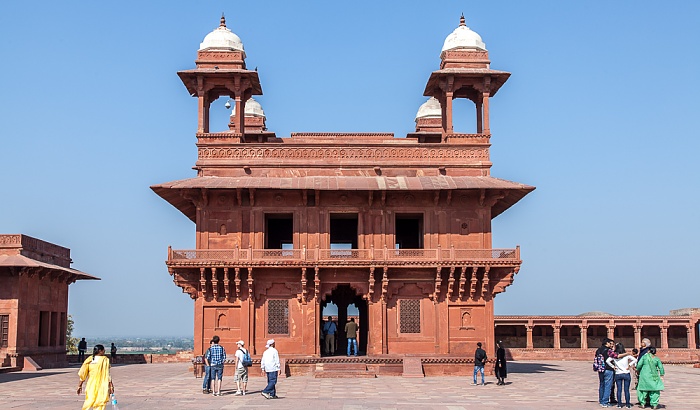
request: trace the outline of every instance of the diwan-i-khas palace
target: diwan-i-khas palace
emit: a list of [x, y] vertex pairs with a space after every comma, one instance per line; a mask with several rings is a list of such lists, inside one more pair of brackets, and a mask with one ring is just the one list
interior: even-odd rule
[[[423, 356], [423, 365], [431, 363], [445, 365], [462, 363], [473, 354], [476, 342], [483, 342], [488, 352], [493, 352], [496, 336], [528, 349], [543, 341], [562, 349], [562, 339], [578, 338], [579, 350], [587, 349], [589, 324], [606, 328], [592, 336], [609, 335], [612, 319], [596, 317], [507, 317], [495, 331], [494, 298], [513, 282], [521, 264], [519, 248], [492, 249], [491, 221], [536, 188], [491, 176], [489, 103], [511, 74], [492, 69], [486, 47], [480, 36], [466, 26], [464, 21], [445, 39], [439, 68], [430, 74], [423, 94], [429, 99], [418, 109], [415, 131], [400, 139], [389, 133], [294, 133], [283, 139], [267, 129], [265, 113], [252, 96], [263, 94], [257, 70], [247, 70], [242, 40], [227, 27], [223, 17], [220, 26], [206, 36], [198, 49], [196, 68], [177, 72], [190, 94], [198, 99], [197, 177], [152, 186], [154, 191], [196, 223], [196, 250], [168, 250], [167, 267], [175, 283], [195, 301], [195, 354], [201, 354], [214, 334], [221, 336], [223, 345], [233, 351], [236, 340], [243, 339], [255, 355], [261, 354], [270, 337], [287, 359], [310, 364], [321, 360], [322, 309], [331, 302], [337, 306], [341, 330], [347, 317], [347, 307], [354, 304], [359, 313], [359, 350], [378, 363], [391, 364], [390, 358], [407, 354]], [[468, 135], [453, 130], [453, 99], [468, 99], [475, 104], [476, 131]], [[236, 102], [226, 132], [210, 132], [210, 105], [222, 95]], [[682, 322], [684, 339], [690, 343], [692, 326], [685, 335], [688, 318]], [[636, 336], [639, 322], [630, 323]], [[341, 331], [339, 349], [346, 347]]]

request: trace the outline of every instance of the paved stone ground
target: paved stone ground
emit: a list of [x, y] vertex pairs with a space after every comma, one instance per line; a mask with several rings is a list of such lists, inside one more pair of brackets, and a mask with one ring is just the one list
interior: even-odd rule
[[[483, 408], [516, 409], [599, 409], [597, 402], [598, 377], [591, 369], [591, 364], [582, 362], [510, 362], [507, 386], [497, 386], [493, 377], [487, 378], [487, 386], [471, 386], [468, 377], [434, 377], [419, 379], [395, 377], [344, 379], [316, 379], [309, 377], [293, 377], [279, 380], [277, 388], [280, 399], [268, 401], [259, 394], [265, 383], [262, 377], [251, 377], [249, 386], [252, 393], [244, 397], [234, 396], [235, 384], [232, 377], [225, 378], [222, 397], [201, 394], [201, 379], [196, 379], [187, 370], [188, 364], [156, 364], [118, 365], [111, 369], [120, 409], [228, 409], [251, 408], [298, 409], [390, 409], [453, 410]], [[78, 367], [64, 369], [50, 369], [41, 371], [0, 374], [0, 409], [80, 409], [82, 404], [82, 397], [75, 394]], [[666, 389], [661, 396], [661, 408], [674, 409], [700, 409], [700, 369], [677, 366], [667, 366]], [[632, 390], [633, 405], [636, 396]]]

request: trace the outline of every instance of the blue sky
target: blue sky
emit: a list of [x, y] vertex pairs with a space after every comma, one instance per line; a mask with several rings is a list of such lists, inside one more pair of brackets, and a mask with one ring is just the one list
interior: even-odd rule
[[[0, 215], [0, 233], [23, 233], [71, 248], [75, 268], [102, 277], [102, 281], [71, 284], [69, 307], [79, 335], [179, 335], [192, 333], [192, 300], [173, 285], [164, 264], [168, 244], [180, 249], [194, 248], [194, 224], [148, 189], [150, 185], [194, 176], [196, 107], [175, 72], [193, 67], [199, 42], [217, 26], [223, 10], [229, 27], [243, 39], [249, 68], [258, 67], [264, 93], [258, 100], [266, 111], [268, 128], [282, 136], [305, 131], [411, 132], [429, 73], [438, 68], [441, 45], [464, 11], [468, 26], [480, 34], [489, 50], [493, 68], [512, 72], [512, 76], [491, 102], [493, 176], [537, 186], [537, 190], [494, 221], [494, 247], [522, 247], [523, 266], [512, 287], [495, 299], [496, 314], [576, 314], [597, 309], [617, 314], [665, 314], [673, 308], [697, 306], [699, 229], [698, 181], [700, 66], [699, 2], [603, 1], [398, 2], [128, 1], [113, 2], [1, 2], [0, 7], [0, 77], [0, 155], [2, 159]], [[455, 119], [457, 131], [473, 131], [471, 111]], [[214, 109], [213, 119], [227, 117], [222, 101]]]

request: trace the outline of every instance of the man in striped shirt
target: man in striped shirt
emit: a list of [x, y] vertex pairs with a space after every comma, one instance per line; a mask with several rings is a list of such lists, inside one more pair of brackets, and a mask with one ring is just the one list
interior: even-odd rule
[[220, 338], [215, 335], [212, 339], [213, 343], [207, 352], [206, 358], [210, 365], [211, 378], [213, 382], [213, 396], [220, 396], [221, 385], [223, 374], [224, 362], [226, 358], [225, 349], [219, 345]]

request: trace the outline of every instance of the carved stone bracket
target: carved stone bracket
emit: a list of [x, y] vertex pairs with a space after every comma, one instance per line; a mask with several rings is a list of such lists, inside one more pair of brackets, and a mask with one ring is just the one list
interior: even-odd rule
[[248, 284], [248, 295], [249, 300], [253, 300], [254, 291], [253, 284], [254, 286], [253, 274], [253, 270], [252, 268], [248, 268], [247, 284]]
[[436, 268], [435, 287], [434, 292], [432, 296], [432, 299], [435, 303], [439, 300], [441, 284], [442, 284], [441, 273], [442, 268], [443, 267], [439, 266]]
[[217, 275], [217, 268], [212, 266], [211, 270], [212, 280], [212, 284], [213, 296], [214, 300], [218, 300], [218, 287], [219, 283]]
[[200, 288], [202, 296], [202, 297], [206, 297], [207, 292], [206, 283], [206, 268], [201, 267], [203, 268], [200, 268]]
[[319, 299], [320, 289], [320, 287], [319, 268], [317, 265], [314, 269], [314, 297], [318, 304]]
[[389, 282], [388, 277], [388, 267], [385, 266], [383, 269], [382, 283], [381, 286], [382, 287], [381, 292], [381, 296], [380, 298], [382, 302], [386, 302], [386, 298], [388, 290], [388, 286]]
[[453, 293], [455, 280], [454, 274], [455, 270], [455, 266], [451, 267], [450, 268], [448, 282], [447, 296], [448, 302], [451, 298]]
[[240, 300], [241, 291], [240, 290], [241, 281], [240, 276], [240, 268], [236, 267], [234, 269], [234, 279], [235, 293], [234, 297], [238, 300]]
[[478, 267], [474, 266], [473, 268], [472, 266], [472, 271], [470, 287], [470, 298], [474, 298], [474, 297], [476, 293], [477, 280], [478, 282], [477, 275]]
[[374, 291], [374, 286], [375, 282], [374, 275], [375, 267], [371, 266], [369, 270], [368, 288], [368, 292], [365, 298], [367, 301], [371, 303]]
[[461, 273], [459, 283], [459, 290], [458, 297], [460, 301], [461, 299], [462, 301], [465, 290], [466, 280], [466, 274], [467, 266], [463, 266], [461, 269]]
[[307, 272], [307, 268], [303, 267], [302, 269], [301, 267], [301, 287], [300, 301], [302, 304], [306, 304], [307, 300], [307, 280], [306, 276]]
[[490, 266], [486, 265], [484, 269], [484, 272], [482, 280], [482, 284], [481, 297], [485, 299], [489, 297], [489, 278]]
[[228, 266], [223, 268], [224, 274], [224, 281], [225, 299], [229, 301], [230, 293], [230, 275]]

